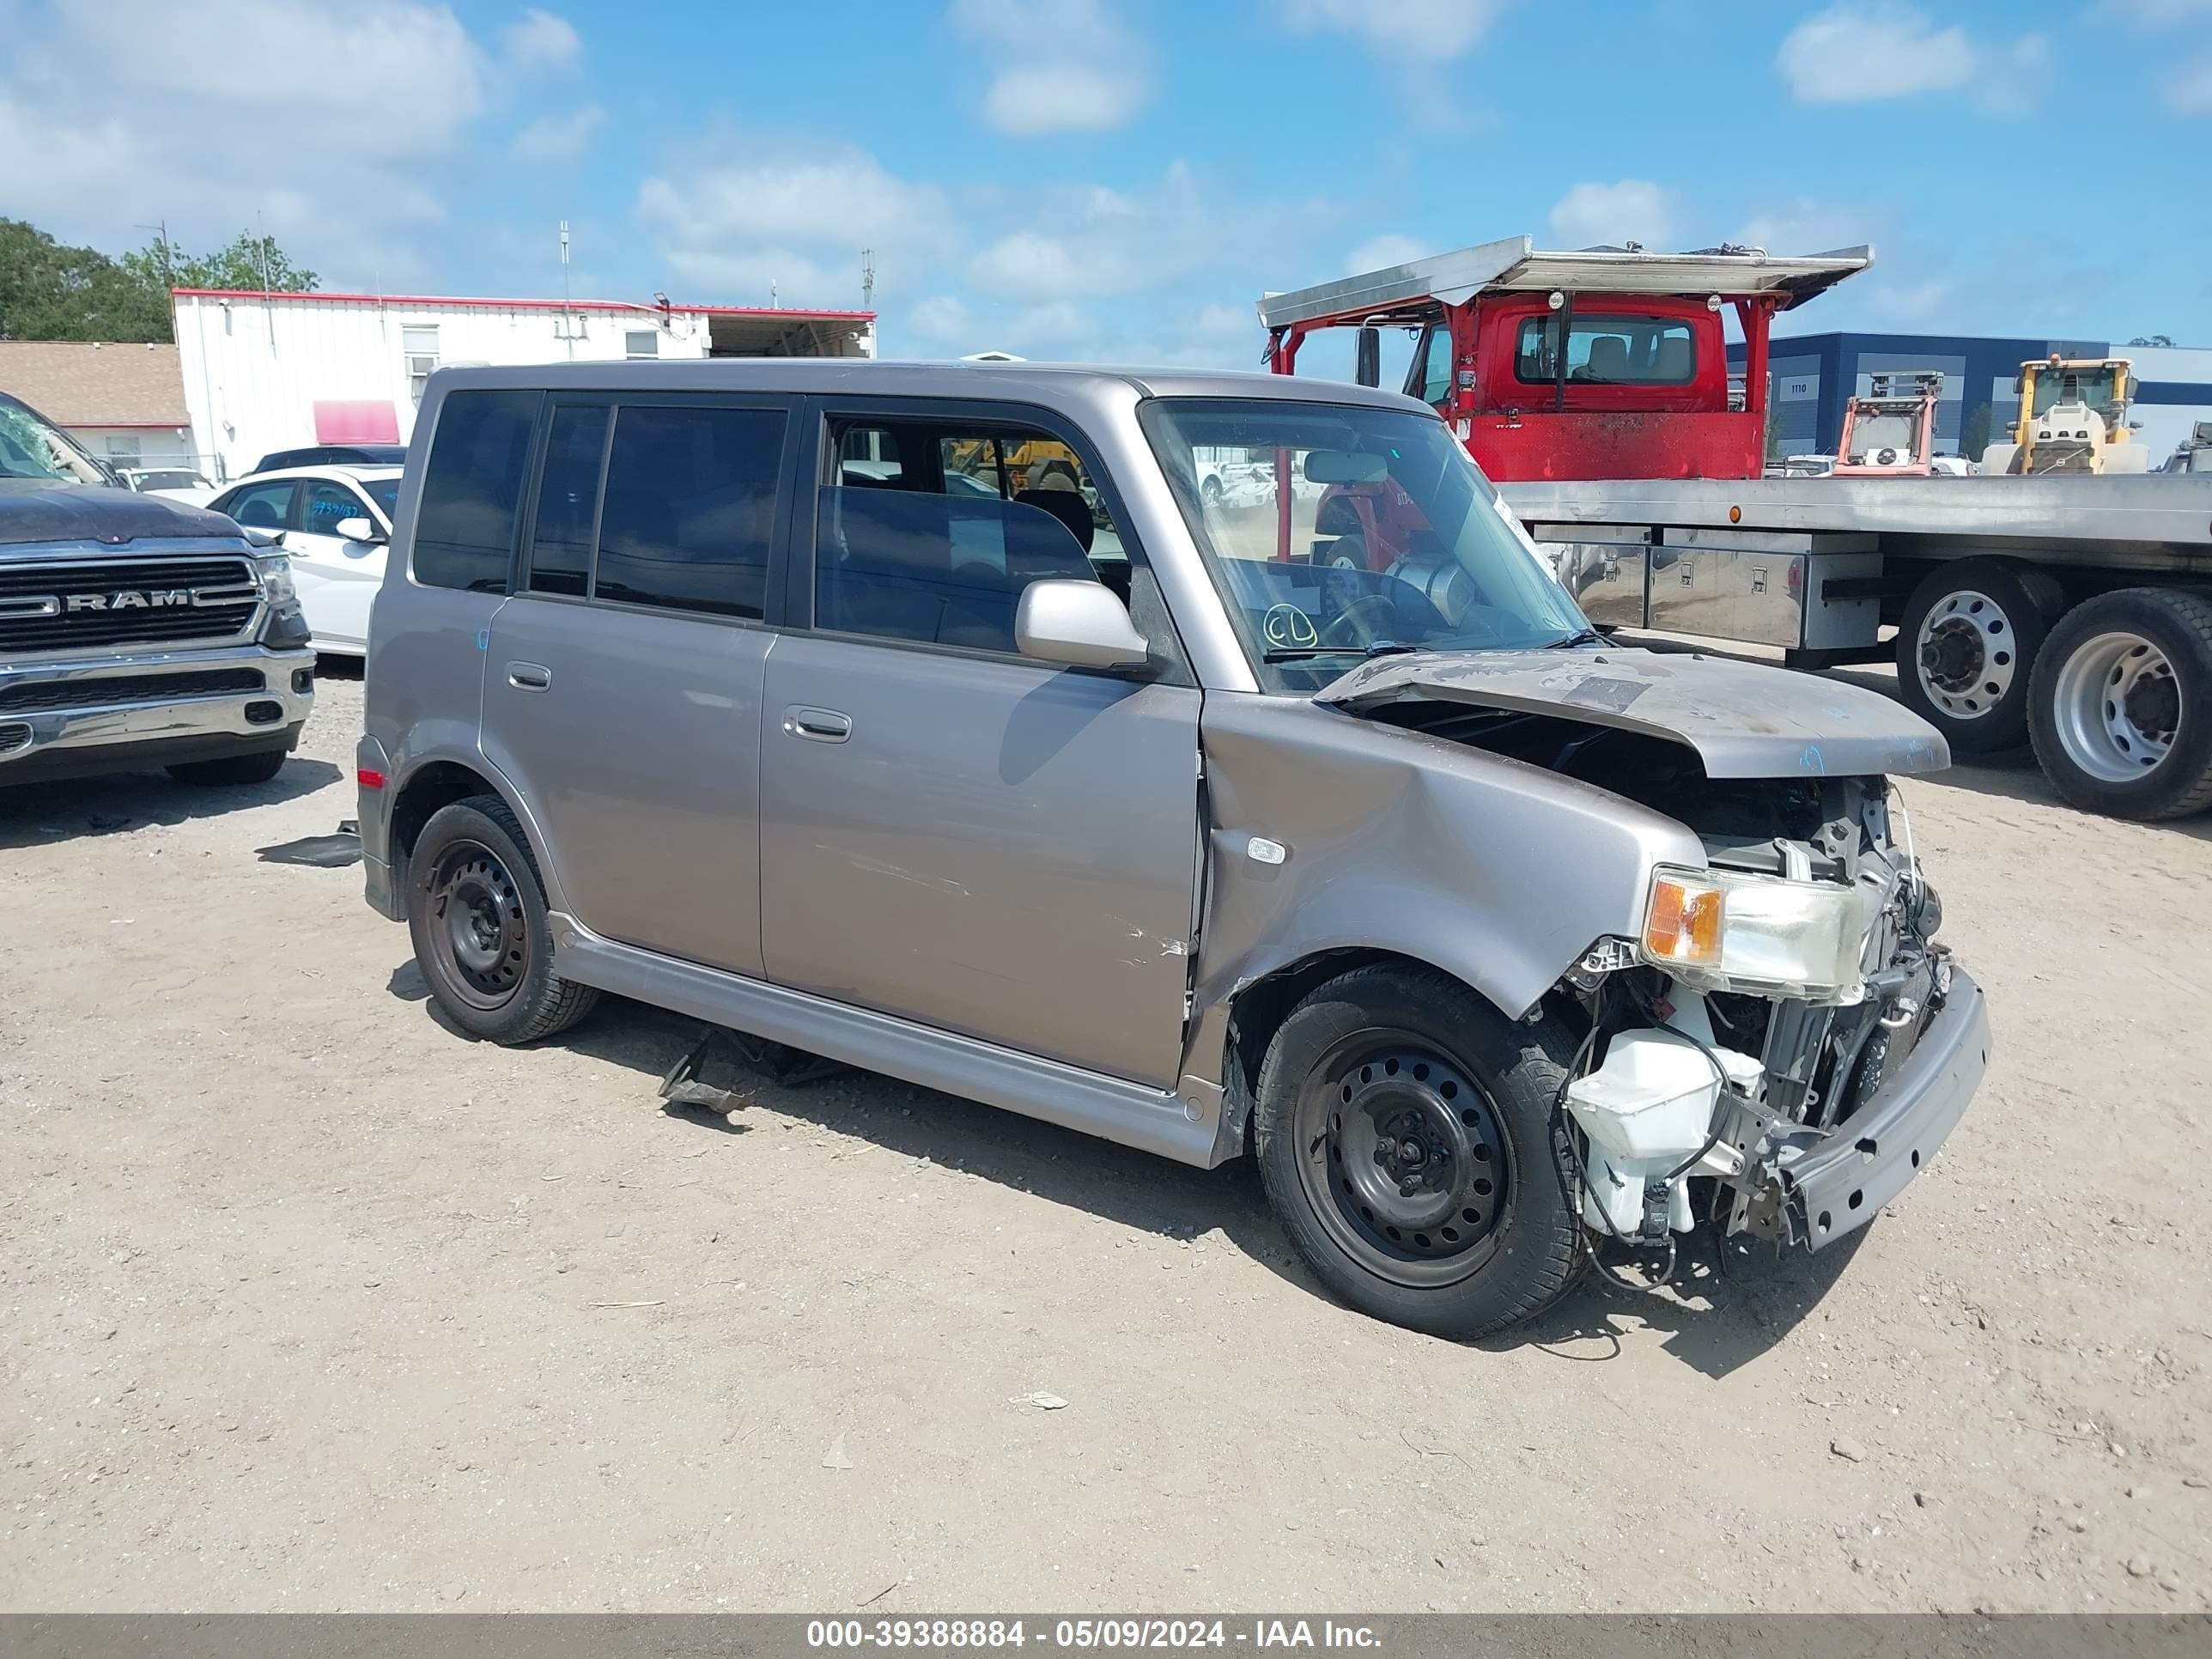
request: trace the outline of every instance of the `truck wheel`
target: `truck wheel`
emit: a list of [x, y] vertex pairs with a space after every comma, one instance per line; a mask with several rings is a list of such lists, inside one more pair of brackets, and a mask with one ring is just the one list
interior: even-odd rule
[[2088, 811], [2144, 821], [2180, 817], [2212, 807], [2212, 596], [2181, 591], [2136, 587], [2112, 592], [2080, 605], [2054, 629], [2034, 672], [2031, 716], [2034, 751], [2045, 772], [2069, 802]]
[[1208, 475], [1201, 482], [1201, 492], [1206, 503], [1217, 507], [1221, 505], [1224, 494], [1224, 487], [1218, 475]]
[[538, 872], [520, 823], [499, 798], [483, 794], [441, 807], [425, 824], [410, 860], [409, 927], [417, 961], [441, 1009], [462, 1030], [505, 1046], [526, 1042], [563, 1030], [582, 1018], [597, 1002], [598, 990], [559, 978], [553, 971], [548, 913]]
[[279, 748], [247, 754], [170, 765], [164, 769], [177, 782], [195, 786], [228, 787], [253, 785], [268, 781], [276, 777], [289, 757], [289, 748]]
[[2029, 683], [2034, 658], [2063, 600], [2054, 581], [2040, 574], [2016, 572], [1998, 560], [1972, 559], [1941, 567], [1918, 584], [1907, 605], [1895, 643], [1899, 690], [1906, 704], [1939, 729], [1956, 752], [1984, 756], [2014, 748], [2026, 740]]
[[1561, 1294], [1579, 1263], [1580, 1223], [1564, 1188], [1565, 1131], [1553, 1108], [1572, 1044], [1553, 1020], [1516, 1025], [1456, 981], [1436, 971], [1378, 965], [1352, 969], [1310, 992], [1274, 1032], [1261, 1071], [1254, 1119], [1257, 1157], [1270, 1202], [1301, 1255], [1331, 1291], [1361, 1312], [1415, 1329], [1457, 1340], [1483, 1336], [1536, 1313]]

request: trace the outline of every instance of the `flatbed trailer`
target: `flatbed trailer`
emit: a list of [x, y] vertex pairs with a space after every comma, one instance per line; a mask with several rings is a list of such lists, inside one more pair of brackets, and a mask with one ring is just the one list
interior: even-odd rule
[[[1376, 383], [1380, 331], [1403, 327], [1415, 337], [1404, 386], [1449, 423], [1597, 624], [1779, 647], [1800, 668], [1895, 658], [1901, 696], [1964, 755], [2001, 753], [2028, 743], [2061, 793], [2083, 809], [2149, 820], [2212, 809], [2212, 478], [2183, 474], [1764, 478], [1771, 319], [1870, 265], [1871, 248], [1788, 258], [1733, 246], [1675, 254], [1615, 247], [1549, 252], [1519, 236], [1261, 299], [1257, 308], [1274, 372], [1294, 373], [1300, 343], [1322, 328], [1358, 329], [1358, 379]], [[1741, 381], [1727, 374], [1723, 311], [1735, 315], [1746, 343]], [[1395, 550], [1372, 533], [1360, 545], [1376, 570], [1389, 568]]]

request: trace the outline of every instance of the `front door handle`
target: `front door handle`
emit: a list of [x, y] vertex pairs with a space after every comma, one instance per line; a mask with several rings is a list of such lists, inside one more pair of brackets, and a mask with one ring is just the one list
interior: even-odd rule
[[516, 660], [507, 664], [506, 670], [508, 684], [517, 689], [528, 691], [544, 691], [550, 688], [550, 670], [544, 665]]
[[851, 719], [842, 712], [813, 707], [793, 705], [786, 709], [782, 727], [789, 735], [812, 741], [841, 744], [849, 738], [853, 727]]

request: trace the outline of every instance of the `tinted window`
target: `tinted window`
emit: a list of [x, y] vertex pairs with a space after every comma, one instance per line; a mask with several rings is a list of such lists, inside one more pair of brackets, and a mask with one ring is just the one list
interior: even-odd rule
[[876, 488], [836, 488], [822, 491], [817, 566], [817, 625], [833, 630], [1014, 653], [1014, 613], [1021, 592], [1031, 581], [1049, 578], [1096, 580], [1097, 575], [1069, 524], [1054, 513], [1019, 501]]
[[242, 526], [271, 531], [282, 530], [290, 526], [297, 483], [288, 479], [241, 488], [229, 497], [222, 510]]
[[413, 573], [417, 581], [428, 585], [489, 592], [505, 592], [525, 467], [540, 394], [535, 392], [463, 391], [446, 398], [427, 465], [414, 539]]
[[321, 481], [308, 485], [301, 527], [308, 532], [336, 537], [339, 522], [352, 518], [368, 516], [363, 506], [352, 491], [342, 486]]
[[599, 599], [757, 619], [763, 617], [786, 416], [779, 410], [624, 406], [616, 416], [592, 593]]
[[[1572, 385], [1642, 386], [1684, 386], [1694, 380], [1697, 357], [1690, 324], [1681, 320], [1625, 313], [1576, 314], [1572, 319], [1567, 343], [1567, 381]], [[1551, 384], [1554, 380], [1559, 314], [1525, 319], [1519, 329], [1516, 357], [1516, 378], [1526, 384]]]
[[370, 481], [363, 486], [371, 498], [389, 520], [395, 517], [401, 478], [393, 478]]
[[557, 408], [553, 415], [538, 501], [528, 585], [534, 591], [581, 597], [586, 592], [592, 544], [611, 410], [602, 405]]

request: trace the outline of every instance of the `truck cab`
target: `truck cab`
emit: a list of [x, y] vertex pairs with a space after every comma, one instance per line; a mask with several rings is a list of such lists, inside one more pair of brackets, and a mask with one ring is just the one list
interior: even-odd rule
[[[1796, 258], [1731, 245], [1686, 253], [1651, 253], [1634, 246], [1543, 252], [1522, 235], [1260, 300], [1272, 370], [1291, 374], [1305, 337], [1322, 328], [1358, 328], [1361, 383], [1378, 383], [1379, 330], [1397, 325], [1416, 332], [1414, 352], [1404, 390], [1435, 408], [1495, 482], [1613, 478], [1753, 478], [1760, 475], [1765, 444], [1767, 339], [1772, 317], [1868, 266], [1873, 255], [1865, 246]], [[1723, 317], [1732, 310], [1748, 349], [1741, 384], [1731, 384]]]

